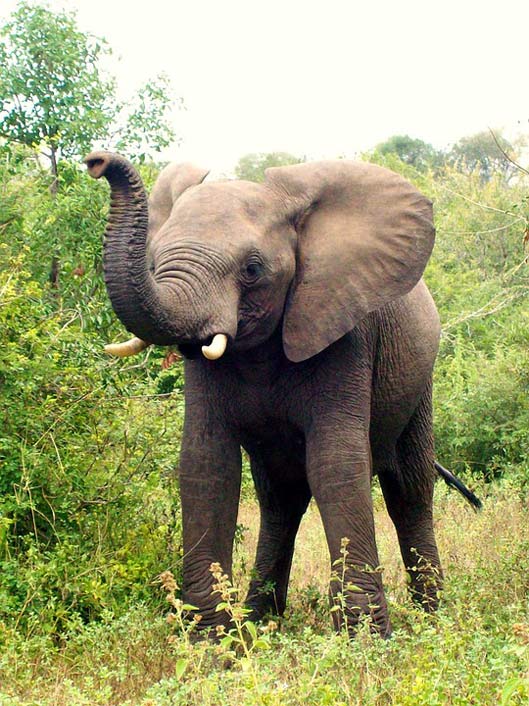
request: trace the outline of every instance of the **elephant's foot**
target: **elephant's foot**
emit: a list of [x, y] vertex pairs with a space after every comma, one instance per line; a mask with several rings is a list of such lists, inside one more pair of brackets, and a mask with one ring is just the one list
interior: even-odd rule
[[423, 609], [426, 613], [432, 613], [436, 611], [438, 607], [443, 584], [443, 579], [442, 570], [440, 565], [436, 548], [432, 551], [429, 547], [421, 551], [413, 547], [407, 554], [406, 570], [409, 582], [409, 587], [410, 595], [414, 603]]
[[[217, 611], [208, 606], [207, 608], [197, 606], [197, 610], [189, 613], [187, 617], [190, 628], [189, 636], [192, 642], [198, 642], [204, 640], [218, 641], [223, 635], [233, 627], [231, 616], [225, 611]], [[192, 605], [196, 606], [196, 602]]]
[[251, 611], [248, 617], [254, 622], [261, 621], [266, 615], [283, 615], [286, 605], [285, 591], [277, 590], [273, 582], [269, 582], [256, 581], [251, 583], [245, 602], [245, 607]]
[[232, 617], [229, 610], [218, 610], [219, 604], [226, 599], [216, 590], [214, 585], [202, 590], [192, 590], [188, 589], [183, 591], [183, 604], [193, 608], [188, 611], [187, 616], [189, 620], [194, 622], [196, 625], [192, 631], [193, 638], [197, 640], [206, 639], [210, 638], [215, 639], [222, 635], [224, 630], [229, 631], [232, 626]]
[[391, 626], [388, 614], [386, 599], [380, 582], [368, 581], [375, 575], [368, 573], [349, 578], [345, 581], [335, 579], [331, 581], [330, 592], [332, 617], [335, 630], [339, 631], [346, 629], [351, 639], [355, 636], [361, 624], [367, 622], [372, 633], [377, 634], [384, 638], [388, 638], [391, 634]]
[[440, 597], [442, 590], [442, 576], [439, 568], [430, 568], [422, 570], [414, 568], [407, 570], [409, 581], [409, 589], [411, 597], [414, 603], [423, 609], [426, 613], [432, 613], [436, 611], [439, 605]]

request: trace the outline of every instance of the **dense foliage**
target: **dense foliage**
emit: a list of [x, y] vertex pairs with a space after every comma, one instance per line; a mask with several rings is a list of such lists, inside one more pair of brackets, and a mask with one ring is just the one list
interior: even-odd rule
[[394, 135], [376, 146], [376, 151], [383, 157], [394, 154], [397, 155], [400, 161], [413, 167], [418, 171], [423, 172], [442, 165], [445, 161], [445, 154], [441, 151], [436, 149], [430, 144], [418, 138], [413, 138], [408, 135]]
[[74, 16], [67, 13], [54, 14], [44, 6], [22, 2], [0, 34], [0, 132], [6, 139], [30, 146], [41, 146], [49, 151], [50, 158], [60, 149], [66, 157], [82, 153], [94, 140], [105, 136], [113, 112], [112, 99], [115, 88], [112, 80], [103, 76], [99, 67], [101, 56], [109, 50], [105, 43], [80, 32], [76, 25]]
[[[101, 283], [101, 237], [108, 194], [73, 165], [67, 172], [57, 200], [53, 200], [22, 153], [4, 149], [1, 155], [0, 329], [4, 344], [0, 352], [0, 379], [2, 390], [0, 462], [0, 620], [14, 616], [29, 629], [36, 620], [40, 630], [61, 631], [70, 620], [91, 618], [150, 593], [149, 582], [167, 560], [167, 546], [173, 544], [173, 563], [178, 558], [178, 521], [173, 486], [177, 447], [169, 441], [179, 435], [181, 420], [181, 373], [160, 370], [161, 353], [153, 364], [123, 366], [102, 356], [102, 341], [117, 329]], [[60, 292], [49, 291], [44, 263], [55, 233], [59, 233], [64, 265]], [[161, 404], [158, 394], [178, 390]]]

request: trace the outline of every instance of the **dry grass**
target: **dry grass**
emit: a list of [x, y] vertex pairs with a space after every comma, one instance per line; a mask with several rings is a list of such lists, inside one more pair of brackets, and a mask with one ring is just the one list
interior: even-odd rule
[[[436, 619], [425, 618], [412, 607], [406, 596], [404, 573], [394, 530], [375, 490], [377, 540], [396, 635], [388, 644], [362, 632], [354, 645], [332, 633], [326, 598], [329, 567], [323, 531], [316, 507], [311, 505], [302, 523], [293, 566], [289, 614], [279, 633], [272, 637], [270, 650], [257, 651], [249, 662], [232, 655], [227, 669], [227, 656], [216, 646], [188, 643], [182, 636], [167, 644], [169, 629], [162, 618], [141, 607], [119, 620], [83, 628], [61, 648], [51, 653], [49, 642], [9, 645], [0, 666], [0, 704], [71, 706], [85, 704], [203, 705], [237, 704], [281, 706], [300, 704], [367, 704], [408, 706], [466, 704], [522, 704], [528, 699], [528, 667], [529, 619], [527, 603], [529, 592], [529, 521], [526, 504], [508, 489], [496, 489], [485, 502], [484, 510], [477, 515], [458, 497], [441, 487], [437, 488], [436, 525], [440, 551], [447, 579], [443, 606]], [[251, 566], [258, 530], [258, 519], [254, 504], [246, 503], [241, 509], [239, 521], [246, 529], [236, 552], [235, 581], [243, 584]]]
[[[444, 484], [439, 483], [436, 491], [435, 522], [436, 534], [443, 567], [449, 582], [451, 569], [471, 573], [477, 563], [484, 565], [500, 560], [505, 554], [505, 544], [514, 535], [518, 541], [529, 540], [529, 529], [527, 525], [524, 504], [519, 503], [514, 492], [496, 493], [486, 502], [483, 512], [476, 513], [456, 492], [445, 489]], [[322, 594], [326, 593], [330, 574], [329, 557], [319, 512], [313, 500], [302, 521], [297, 540], [291, 575], [290, 590], [296, 592], [308, 586], [316, 587]], [[384, 569], [384, 581], [393, 600], [406, 600], [406, 581], [395, 529], [388, 515], [379, 488], [375, 486], [374, 494], [376, 535], [380, 561]], [[251, 562], [255, 552], [259, 527], [259, 515], [254, 503], [247, 502], [240, 507], [238, 522], [243, 529], [243, 540], [237, 548], [234, 572], [234, 582], [242, 588], [246, 588]]]

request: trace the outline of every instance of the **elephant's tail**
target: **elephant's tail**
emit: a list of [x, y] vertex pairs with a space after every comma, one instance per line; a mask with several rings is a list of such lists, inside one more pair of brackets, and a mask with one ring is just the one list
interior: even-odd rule
[[482, 507], [482, 502], [477, 496], [464, 485], [464, 483], [448, 470], [437, 462], [434, 462], [435, 468], [438, 473], [449, 486], [456, 488], [475, 509], [480, 510]]

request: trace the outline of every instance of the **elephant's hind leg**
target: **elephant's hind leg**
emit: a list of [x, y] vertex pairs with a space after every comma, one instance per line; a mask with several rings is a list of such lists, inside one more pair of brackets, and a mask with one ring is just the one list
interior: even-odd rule
[[252, 619], [259, 619], [267, 613], [282, 614], [285, 610], [288, 585], [296, 535], [303, 515], [308, 505], [311, 495], [307, 482], [301, 475], [305, 471], [300, 467], [293, 478], [291, 474], [296, 462], [286, 458], [278, 458], [277, 452], [269, 452], [265, 449], [261, 449], [251, 457], [253, 476], [260, 507], [260, 530], [253, 574], [245, 604], [252, 610]]
[[410, 589], [413, 599], [429, 612], [437, 608], [442, 581], [442, 572], [433, 527], [433, 491], [435, 478], [430, 385], [423, 395], [414, 414], [398, 440], [394, 457], [377, 463], [377, 470], [389, 514], [395, 526], [404, 563], [410, 579]]

